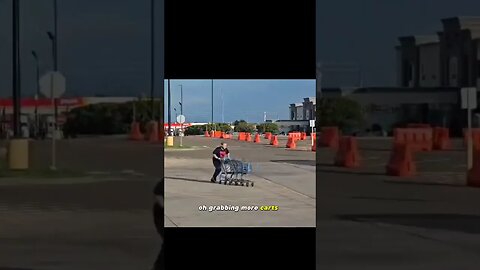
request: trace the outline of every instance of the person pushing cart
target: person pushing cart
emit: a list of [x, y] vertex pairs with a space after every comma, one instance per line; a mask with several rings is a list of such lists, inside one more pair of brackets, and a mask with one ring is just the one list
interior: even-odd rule
[[211, 182], [216, 182], [218, 176], [221, 172], [222, 168], [222, 160], [230, 157], [230, 153], [225, 142], [221, 142], [220, 146], [214, 149], [213, 153], [212, 160], [215, 170], [211, 179]]

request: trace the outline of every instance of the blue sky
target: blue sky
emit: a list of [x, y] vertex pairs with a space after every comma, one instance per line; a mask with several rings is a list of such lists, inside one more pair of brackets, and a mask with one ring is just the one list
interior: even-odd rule
[[[267, 112], [267, 119], [288, 119], [289, 113], [289, 105], [292, 103], [302, 102], [305, 97], [315, 97], [315, 80], [214, 80], [214, 122], [222, 122], [222, 92], [223, 94], [223, 120], [226, 122], [232, 122], [236, 120], [243, 119], [252, 122], [262, 122], [264, 113]], [[180, 114], [180, 85], [183, 85], [183, 102], [184, 100], [183, 112], [186, 117], [188, 122], [210, 122], [211, 118], [211, 80], [171, 80], [170, 85], [171, 89], [172, 121], [174, 121], [175, 116], [175, 112], [173, 108], [177, 108], [177, 114]], [[167, 116], [168, 111], [167, 106], [167, 80], [165, 80], [165, 120], [168, 121]]]

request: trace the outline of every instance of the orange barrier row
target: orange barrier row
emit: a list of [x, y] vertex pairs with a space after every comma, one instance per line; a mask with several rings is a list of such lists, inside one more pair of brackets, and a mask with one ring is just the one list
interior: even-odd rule
[[416, 174], [416, 166], [413, 161], [412, 152], [412, 148], [411, 144], [407, 143], [396, 143], [395, 145], [388, 164], [386, 170], [387, 175], [394, 176], [407, 177], [412, 176]]
[[410, 128], [431, 128], [431, 125], [430, 124], [418, 123], [410, 123], [405, 127]]
[[338, 166], [350, 168], [355, 168], [360, 166], [360, 156], [358, 150], [357, 140], [354, 137], [348, 136], [340, 138], [339, 147], [336, 155], [334, 165]]
[[306, 132], [302, 132], [300, 138], [302, 140], [306, 140], [307, 136]]
[[436, 150], [446, 150], [451, 149], [452, 145], [450, 138], [449, 129], [440, 127], [435, 127], [433, 130], [433, 149]]
[[239, 132], [238, 134], [238, 138], [237, 139], [241, 141], [244, 141], [246, 137], [246, 133], [242, 132]]
[[322, 131], [320, 138], [320, 145], [330, 147], [335, 149], [338, 148], [339, 140], [340, 133], [338, 128], [336, 127], [324, 127], [323, 126]]
[[295, 140], [301, 140], [301, 133], [299, 132], [292, 132], [288, 133], [288, 138], [293, 138]]
[[433, 147], [433, 136], [432, 132], [433, 132], [431, 128], [395, 128], [394, 131], [394, 144], [401, 143], [407, 143], [411, 145], [412, 151], [432, 151]]

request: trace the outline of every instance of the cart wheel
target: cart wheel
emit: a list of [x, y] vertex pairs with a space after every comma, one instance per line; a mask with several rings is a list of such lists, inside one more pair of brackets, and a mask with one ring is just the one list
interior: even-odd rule
[[238, 182], [234, 181], [234, 185], [237, 186], [238, 184]]
[[241, 186], [244, 186], [244, 182], [241, 182]]
[[246, 186], [247, 187], [249, 187], [249, 183], [247, 181]]
[[254, 182], [251, 182], [251, 187], [255, 186], [254, 185]]

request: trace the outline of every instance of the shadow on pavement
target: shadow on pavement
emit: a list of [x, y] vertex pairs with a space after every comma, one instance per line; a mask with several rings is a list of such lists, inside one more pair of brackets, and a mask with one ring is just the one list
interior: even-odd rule
[[[316, 172], [319, 173], [319, 172], [326, 173], [342, 174], [353, 175], [359, 175], [378, 176], [385, 176], [385, 173], [366, 172], [356, 171], [345, 171], [329, 169], [325, 169], [317, 167]], [[331, 166], [334, 167], [336, 166]], [[340, 168], [339, 166], [338, 168]]]
[[312, 166], [316, 166], [316, 161], [314, 160], [271, 160], [271, 162], [280, 163], [285, 163], [297, 165], [303, 165]]
[[384, 183], [392, 184], [405, 185], [409, 185], [428, 186], [437, 186], [456, 187], [458, 188], [465, 187], [467, 186], [464, 184], [454, 184], [444, 183], [430, 182], [432, 183], [424, 182], [416, 182], [410, 181], [392, 180], [385, 180]]
[[455, 214], [378, 214], [376, 215], [344, 215], [336, 216], [340, 219], [361, 222], [374, 222], [391, 224], [432, 229], [437, 229], [476, 234], [480, 234], [480, 216]]
[[353, 196], [352, 199], [363, 200], [369, 200], [388, 201], [392, 201], [403, 202], [401, 201], [410, 202], [428, 202], [428, 200], [418, 199], [399, 198], [378, 197], [363, 196]]
[[209, 184], [214, 184], [209, 180], [202, 180], [186, 178], [176, 177], [171, 177], [165, 176], [166, 179], [180, 180], [184, 181], [195, 182]]
[[4, 267], [0, 267], [0, 270], [33, 270], [35, 269], [20, 268]]

